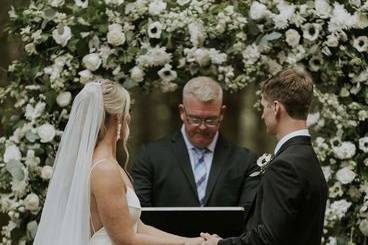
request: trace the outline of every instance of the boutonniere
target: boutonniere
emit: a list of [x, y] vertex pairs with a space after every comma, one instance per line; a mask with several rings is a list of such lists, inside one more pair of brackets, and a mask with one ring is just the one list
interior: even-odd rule
[[271, 162], [272, 158], [272, 154], [264, 153], [262, 156], [257, 159], [257, 162], [256, 162], [260, 169], [254, 172], [249, 175], [250, 177], [254, 177], [259, 175], [264, 174], [265, 171], [270, 162]]

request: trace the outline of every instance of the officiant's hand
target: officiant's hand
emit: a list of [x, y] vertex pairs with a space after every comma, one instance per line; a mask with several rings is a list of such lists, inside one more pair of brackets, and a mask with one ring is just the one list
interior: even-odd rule
[[190, 238], [186, 239], [185, 244], [186, 245], [200, 245], [204, 242], [204, 238], [200, 237], [196, 237], [194, 238]]
[[211, 235], [208, 233], [201, 233], [201, 237], [205, 239], [206, 241], [201, 244], [202, 245], [217, 245], [219, 240], [221, 240], [221, 236], [220, 238], [219, 236], [215, 234]]

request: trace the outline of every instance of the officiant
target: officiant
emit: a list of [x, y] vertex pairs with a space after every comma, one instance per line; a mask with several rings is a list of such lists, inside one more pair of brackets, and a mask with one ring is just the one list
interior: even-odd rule
[[226, 108], [223, 104], [223, 92], [221, 86], [210, 77], [196, 77], [187, 82], [183, 90], [182, 104], [179, 105], [179, 114], [183, 124], [174, 134], [143, 146], [134, 163], [131, 171], [134, 181], [134, 187], [143, 207], [192, 207], [215, 206], [243, 206], [247, 210], [254, 197], [259, 179], [248, 176], [257, 169], [255, 154], [245, 148], [240, 147], [229, 141], [219, 132]]

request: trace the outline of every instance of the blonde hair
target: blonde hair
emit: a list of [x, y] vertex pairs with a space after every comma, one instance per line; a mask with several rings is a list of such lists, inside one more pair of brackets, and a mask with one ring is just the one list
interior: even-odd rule
[[103, 95], [104, 111], [102, 122], [100, 129], [98, 137], [100, 141], [104, 136], [106, 132], [107, 128], [106, 126], [111, 116], [117, 116], [117, 118], [121, 118], [121, 123], [123, 127], [121, 130], [124, 130], [123, 146], [126, 156], [126, 160], [123, 167], [125, 171], [129, 160], [129, 152], [127, 148], [127, 142], [130, 132], [128, 122], [130, 115], [130, 104], [131, 104], [129, 92], [120, 84], [116, 82], [110, 80], [104, 79], [100, 79], [102, 90]]

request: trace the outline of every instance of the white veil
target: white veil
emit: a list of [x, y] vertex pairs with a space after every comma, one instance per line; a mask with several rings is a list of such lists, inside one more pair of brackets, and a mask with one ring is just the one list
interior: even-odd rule
[[103, 119], [104, 108], [101, 84], [98, 82], [89, 82], [79, 93], [74, 100], [68, 122], [61, 139], [54, 165], [54, 173], [49, 185], [47, 194], [36, 236], [33, 244], [38, 245], [81, 245], [88, 244], [90, 237], [90, 199], [89, 176], [92, 163], [92, 156], [98, 136], [99, 129]]

